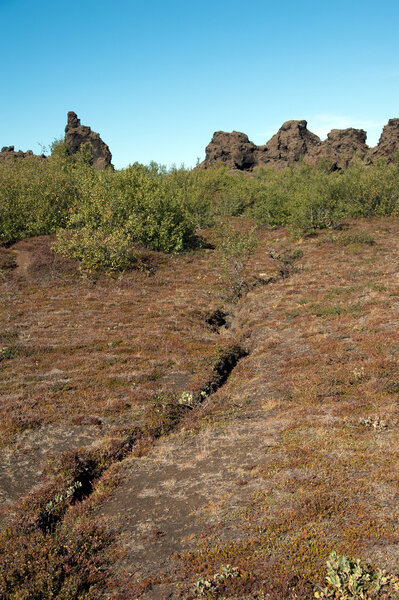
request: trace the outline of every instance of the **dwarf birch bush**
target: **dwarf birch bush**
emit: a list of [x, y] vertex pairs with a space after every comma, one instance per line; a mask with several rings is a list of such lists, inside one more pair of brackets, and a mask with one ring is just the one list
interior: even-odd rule
[[[179, 252], [188, 246], [195, 230], [213, 226], [222, 218], [244, 215], [252, 217], [260, 224], [267, 227], [290, 226], [297, 235], [305, 235], [316, 229], [337, 228], [345, 217], [366, 217], [374, 215], [397, 215], [399, 206], [399, 162], [388, 164], [382, 159], [370, 166], [356, 161], [345, 171], [330, 172], [327, 164], [315, 168], [300, 163], [280, 171], [261, 167], [251, 173], [233, 172], [221, 163], [210, 169], [167, 169], [155, 163], [145, 166], [136, 163], [120, 171], [95, 171], [90, 164], [90, 151], [84, 146], [77, 155], [69, 156], [63, 143], [58, 141], [53, 147], [53, 154], [46, 159], [35, 157], [14, 160], [0, 165], [0, 243], [11, 243], [25, 237], [59, 232], [59, 247], [77, 257], [79, 243], [88, 261], [93, 262], [94, 243], [98, 243], [97, 258], [103, 257], [109, 268], [109, 252], [119, 241], [121, 264], [125, 263], [127, 245], [141, 245], [163, 252]], [[101, 233], [89, 237], [88, 231]]]
[[81, 166], [67, 160], [61, 147], [56, 155], [46, 159], [34, 156], [23, 159], [16, 159], [0, 165], [0, 243], [16, 241], [21, 238], [52, 233], [66, 224], [69, 210], [76, 200], [76, 183], [77, 171]]

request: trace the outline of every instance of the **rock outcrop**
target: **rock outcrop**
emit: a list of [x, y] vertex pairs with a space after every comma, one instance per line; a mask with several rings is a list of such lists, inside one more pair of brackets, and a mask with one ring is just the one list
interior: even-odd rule
[[200, 167], [207, 168], [216, 163], [221, 161], [233, 169], [244, 170], [251, 170], [258, 166], [272, 166], [276, 168], [283, 168], [298, 160], [314, 146], [320, 143], [320, 139], [308, 130], [306, 120], [300, 121], [287, 121], [265, 146], [256, 146], [253, 142], [249, 141], [248, 136], [240, 132], [227, 133], [222, 131], [215, 132], [211, 141], [206, 150], [206, 157]]
[[374, 148], [371, 155], [374, 160], [380, 157], [384, 157], [389, 162], [391, 162], [395, 156], [399, 154], [399, 118], [389, 120], [387, 125], [384, 126], [378, 145]]
[[112, 156], [108, 146], [105, 144], [98, 133], [92, 131], [90, 127], [81, 125], [76, 113], [72, 111], [68, 113], [68, 119], [65, 131], [65, 141], [68, 153], [72, 155], [78, 152], [82, 144], [88, 144], [91, 148], [93, 167], [98, 170], [111, 166]]
[[230, 133], [220, 131], [216, 132], [206, 150], [206, 157], [198, 168], [207, 168], [221, 161], [233, 169], [248, 171], [260, 166], [265, 166], [281, 169], [302, 160], [314, 167], [322, 161], [327, 162], [332, 170], [345, 169], [355, 160], [361, 159], [368, 164], [383, 156], [389, 163], [399, 152], [399, 119], [390, 119], [388, 123], [384, 128], [378, 144], [375, 148], [370, 149], [366, 142], [367, 134], [363, 129], [333, 129], [324, 141], [307, 129], [307, 122], [303, 120], [285, 122], [276, 134], [264, 146], [258, 146], [251, 142], [245, 134], [234, 131]]
[[261, 165], [274, 167], [278, 169], [284, 168], [299, 160], [320, 144], [320, 138], [308, 130], [306, 120], [300, 120], [298, 121], [292, 120], [284, 123], [277, 133], [275, 134], [265, 146], [260, 146], [258, 152], [258, 164]]
[[[0, 162], [7, 162], [15, 159], [19, 159], [34, 156], [32, 150], [28, 150], [26, 153], [21, 150], [15, 151], [14, 146], [5, 146], [1, 148], [0, 157]], [[44, 159], [44, 154], [40, 156]]]
[[326, 140], [313, 147], [304, 159], [308, 163], [315, 166], [322, 160], [328, 163], [332, 170], [343, 169], [347, 168], [352, 161], [357, 158], [364, 160], [369, 154], [370, 150], [366, 143], [367, 133], [361, 129], [348, 128], [343, 130], [333, 129], [328, 135]]
[[226, 164], [233, 169], [244, 170], [251, 170], [257, 163], [257, 159], [256, 154], [257, 150], [257, 146], [248, 140], [248, 136], [242, 133], [234, 131], [230, 134], [222, 131], [214, 132], [212, 140], [206, 149], [206, 156], [205, 161], [200, 165], [205, 169], [220, 161]]

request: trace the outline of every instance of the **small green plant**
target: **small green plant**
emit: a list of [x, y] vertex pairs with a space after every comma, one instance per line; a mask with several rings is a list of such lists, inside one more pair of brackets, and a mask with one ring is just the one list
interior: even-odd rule
[[0, 363], [4, 360], [10, 359], [14, 357], [15, 356], [17, 351], [16, 347], [8, 346], [2, 346], [4, 347], [0, 347]]
[[76, 481], [75, 483], [69, 486], [64, 494], [57, 494], [52, 501], [51, 499], [45, 506], [44, 509], [47, 514], [51, 515], [56, 514], [58, 509], [62, 507], [63, 503], [73, 497], [76, 491], [82, 487], [82, 483], [80, 481]]
[[180, 405], [187, 406], [191, 408], [193, 407], [195, 401], [194, 394], [190, 392], [185, 391], [184, 390], [178, 399], [178, 402]]
[[203, 389], [196, 397], [193, 392], [183, 391], [178, 400], [178, 404], [186, 407], [193, 408], [198, 403], [202, 402], [206, 398], [207, 394]]
[[[154, 399], [151, 406], [148, 411], [146, 420], [148, 429], [150, 434], [155, 437], [166, 434], [178, 424], [189, 405], [182, 403], [177, 395], [164, 393], [160, 392]], [[188, 400], [190, 395], [190, 394], [186, 392]]]
[[375, 569], [369, 565], [363, 564], [359, 559], [355, 560], [350, 560], [344, 556], [338, 556], [334, 550], [330, 555], [327, 564], [326, 587], [315, 592], [315, 597], [319, 599], [328, 598], [333, 598], [337, 600], [371, 600], [379, 598], [389, 598], [392, 591], [399, 591], [399, 582], [398, 578], [380, 569]]
[[212, 578], [208, 580], [201, 577], [195, 582], [194, 587], [196, 594], [203, 597], [210, 598], [220, 597], [218, 593], [220, 586], [225, 580], [235, 578], [239, 578], [241, 575], [240, 570], [236, 567], [232, 567], [228, 563], [228, 565], [222, 567], [221, 572], [214, 574]]
[[366, 378], [366, 373], [364, 367], [365, 366], [359, 367], [361, 368], [356, 367], [352, 370], [352, 374], [355, 381], [361, 381]]
[[219, 240], [217, 249], [218, 265], [221, 271], [221, 278], [227, 291], [228, 299], [236, 303], [242, 295], [246, 286], [245, 278], [245, 274], [250, 257], [254, 253], [259, 241], [255, 234], [255, 227], [246, 232], [238, 232], [231, 224], [219, 225], [218, 232]]

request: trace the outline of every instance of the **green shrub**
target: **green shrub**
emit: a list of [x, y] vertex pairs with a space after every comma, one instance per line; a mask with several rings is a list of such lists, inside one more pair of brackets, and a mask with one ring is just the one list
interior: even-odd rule
[[36, 157], [31, 157], [23, 159], [16, 159], [6, 163], [0, 164], [0, 243], [15, 241], [24, 237], [52, 233], [67, 222], [69, 210], [76, 200], [76, 181], [80, 178], [82, 169], [87, 168], [82, 164], [71, 160], [62, 154], [62, 147], [57, 154], [47, 159]]
[[333, 173], [329, 174], [317, 169], [306, 168], [295, 176], [296, 182], [295, 189], [293, 193], [293, 197], [291, 213], [289, 221], [295, 231], [299, 234], [306, 234], [315, 229], [336, 228], [340, 223], [345, 214], [342, 198], [343, 181], [340, 173]]
[[[29, 157], [0, 164], [0, 243], [12, 242], [25, 237], [53, 233], [60, 229], [75, 231], [85, 228], [92, 231], [101, 230], [105, 236], [123, 231], [128, 238], [128, 242], [140, 244], [165, 252], [178, 252], [187, 247], [195, 229], [213, 226], [221, 218], [244, 215], [254, 217], [258, 223], [270, 227], [291, 226], [296, 235], [305, 235], [318, 228], [336, 228], [344, 218], [377, 215], [397, 215], [399, 205], [399, 162], [388, 164], [382, 159], [370, 166], [356, 161], [347, 170], [330, 173], [324, 164], [316, 169], [301, 163], [280, 171], [269, 168], [258, 168], [252, 173], [232, 172], [224, 165], [220, 164], [210, 169], [167, 169], [155, 163], [145, 166], [136, 163], [121, 171], [108, 170], [97, 172], [90, 166], [90, 150], [84, 146], [77, 155], [69, 156], [64, 143], [55, 142], [50, 158]], [[83, 244], [87, 236], [83, 233], [81, 237]]]
[[300, 235], [308, 233], [316, 228], [336, 227], [344, 215], [342, 192], [343, 183], [341, 174], [329, 174], [323, 168], [318, 169], [302, 164], [280, 171], [269, 169], [258, 169], [255, 176], [261, 183], [258, 187], [258, 193], [252, 209], [253, 216], [263, 224], [270, 226], [291, 225], [295, 232]]
[[115, 273], [126, 269], [134, 263], [136, 259], [136, 255], [127, 235], [123, 230], [116, 229], [110, 233], [104, 233], [101, 229], [93, 230], [83, 227], [82, 229], [76, 230], [62, 230], [58, 233], [55, 248], [59, 253], [70, 258], [80, 261], [84, 268], [90, 271], [95, 271], [100, 269], [104, 269], [110, 273]]
[[168, 252], [178, 252], [186, 247], [194, 231], [194, 227], [188, 218], [183, 204], [177, 195], [169, 191], [163, 177], [138, 165], [134, 165], [123, 171], [115, 173], [108, 171], [93, 173], [79, 181], [79, 202], [75, 206], [69, 217], [67, 227], [71, 229], [87, 228], [94, 231], [100, 229], [107, 234], [111, 234], [115, 229], [123, 230], [129, 242], [141, 244], [153, 249]]
[[361, 163], [353, 163], [344, 174], [346, 205], [346, 211], [349, 216], [367, 216], [378, 215], [382, 216], [387, 215], [396, 214], [398, 210], [399, 192], [399, 165], [395, 163], [387, 164], [384, 159], [381, 159], [374, 164], [368, 167]]
[[289, 223], [290, 211], [290, 201], [292, 197], [292, 192], [291, 171], [276, 171], [270, 168], [258, 168], [255, 173], [255, 179], [258, 185], [258, 192], [253, 204], [252, 213], [256, 220], [262, 224], [271, 227], [286, 225]]
[[338, 600], [370, 600], [380, 598], [390, 598], [389, 592], [399, 591], [399, 582], [397, 578], [389, 574], [384, 570], [374, 568], [368, 565], [364, 564], [358, 559], [354, 561], [348, 559], [344, 556], [339, 556], [332, 551], [327, 562], [327, 566], [326, 587], [315, 592], [315, 598], [332, 598]]

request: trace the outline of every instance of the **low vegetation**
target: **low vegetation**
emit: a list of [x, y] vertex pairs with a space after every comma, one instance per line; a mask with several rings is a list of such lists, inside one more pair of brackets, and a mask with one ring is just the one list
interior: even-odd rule
[[336, 552], [332, 552], [327, 562], [327, 566], [326, 587], [315, 592], [315, 597], [319, 599], [326, 598], [333, 598], [337, 600], [362, 600], [382, 598], [388, 598], [391, 594], [399, 591], [399, 582], [398, 578], [380, 569], [374, 569], [371, 565], [364, 564], [359, 560], [350, 560], [344, 556], [338, 556]]
[[[0, 600], [80, 600], [145, 598], [150, 590], [175, 597], [285, 600], [319, 598], [357, 600], [398, 598], [397, 566], [398, 516], [396, 499], [398, 430], [397, 334], [393, 312], [397, 303], [399, 164], [380, 162], [370, 167], [354, 163], [346, 172], [299, 165], [281, 172], [260, 168], [251, 174], [233, 173], [221, 166], [208, 170], [171, 169], [135, 164], [121, 171], [93, 171], [85, 148], [76, 157], [68, 157], [62, 144], [56, 144], [50, 159], [29, 158], [0, 165], [0, 266], [1, 286], [0, 343], [1, 395], [0, 446], [5, 466], [4, 480], [15, 486], [0, 514]], [[122, 495], [130, 462], [143, 457], [145, 482], [154, 470], [168, 466], [170, 479], [141, 488], [146, 508], [170, 495], [164, 514], [177, 523], [187, 482], [200, 488], [200, 502], [189, 515], [200, 529], [187, 527], [180, 551], [174, 555], [160, 523], [154, 522], [147, 536], [147, 519], [123, 512], [136, 495], [134, 484]], [[121, 489], [122, 514], [106, 504]], [[138, 571], [136, 548], [143, 548], [143, 571]], [[124, 527], [126, 549], [117, 527]], [[179, 467], [178, 447], [185, 456]], [[118, 521], [112, 528], [106, 514]]]
[[[272, 227], [289, 225], [298, 237], [319, 228], [337, 229], [344, 218], [397, 214], [399, 202], [399, 163], [386, 164], [383, 159], [370, 167], [356, 162], [345, 171], [330, 172], [325, 164], [316, 169], [304, 164], [279, 171], [259, 167], [252, 175], [231, 172], [223, 165], [208, 170], [166, 169], [154, 163], [147, 167], [137, 163], [120, 171], [95, 171], [90, 165], [89, 149], [83, 146], [79, 155], [68, 156], [64, 144], [54, 143], [52, 155], [47, 160], [37, 157], [0, 164], [0, 242], [10, 243], [29, 236], [57, 233], [56, 249], [65, 255], [81, 261], [85, 268], [93, 270], [103, 267], [110, 272], [123, 270], [134, 264], [132, 246], [142, 246], [169, 253], [180, 252], [192, 245], [194, 232], [200, 228], [213, 226], [226, 216], [245, 216], [254, 218], [258, 224]], [[340, 243], [351, 243], [342, 239]]]

